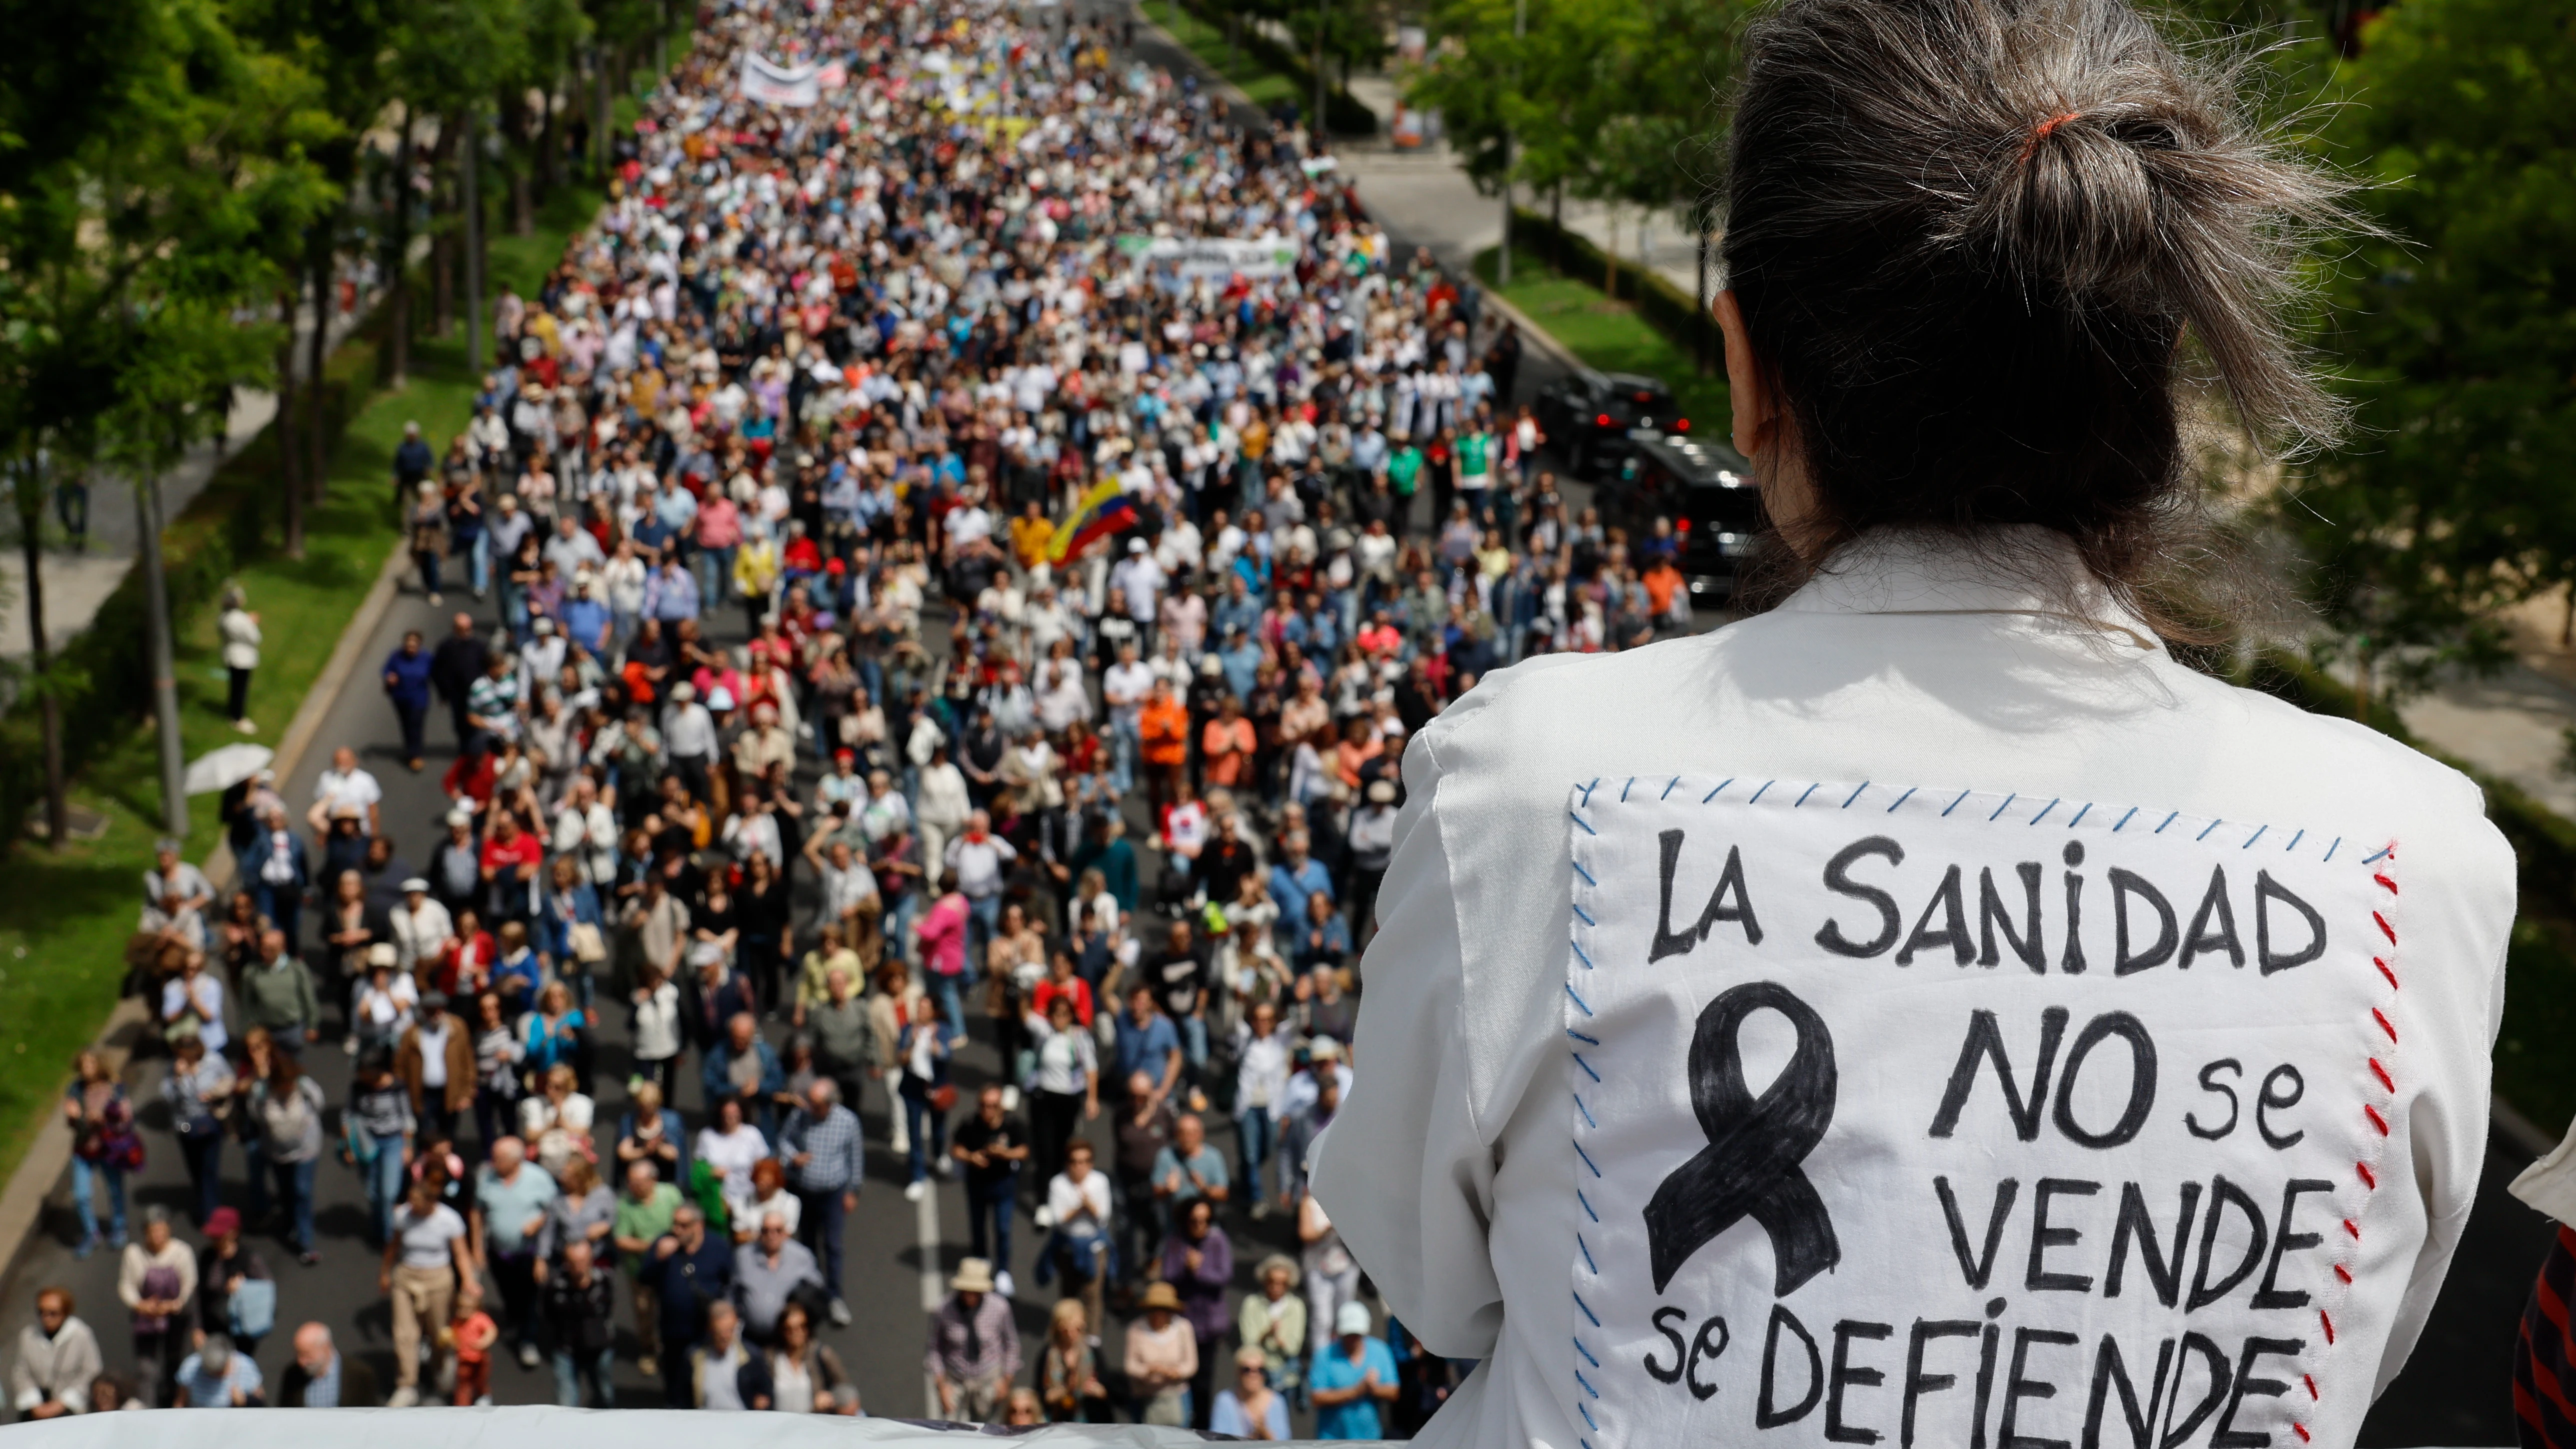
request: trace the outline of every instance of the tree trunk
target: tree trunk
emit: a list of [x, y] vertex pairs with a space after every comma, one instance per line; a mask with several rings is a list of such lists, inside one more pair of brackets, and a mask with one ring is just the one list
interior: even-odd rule
[[309, 462], [306, 483], [316, 504], [322, 501], [328, 490], [327, 421], [325, 415], [328, 392], [325, 376], [333, 305], [333, 255], [326, 240], [311, 261], [311, 290], [315, 315], [308, 348], [307, 387], [307, 454]]
[[1604, 260], [1605, 270], [1603, 288], [1606, 299], [1617, 300], [1616, 284], [1619, 267], [1619, 256], [1616, 249], [1617, 214], [1615, 208], [1606, 208], [1608, 241], [1600, 248]]
[[387, 388], [398, 391], [407, 386], [409, 353], [411, 289], [409, 271], [415, 147], [413, 117], [407, 105], [397, 150], [392, 201], [388, 222], [392, 255], [389, 269], [387, 307], [388, 321], [381, 377]]
[[461, 137], [460, 166], [462, 201], [465, 227], [463, 245], [465, 295], [463, 301], [467, 344], [466, 360], [470, 383], [477, 383], [489, 360], [484, 344], [484, 214], [479, 185], [480, 147], [478, 141], [479, 119], [468, 113], [464, 123], [468, 130]]
[[505, 158], [509, 171], [507, 194], [510, 235], [531, 236], [534, 231], [534, 211], [530, 180], [531, 169], [527, 133], [528, 118], [524, 95], [505, 90], [499, 105], [501, 133], [505, 139]]
[[[434, 234], [432, 262], [433, 296], [433, 336], [445, 338], [454, 326], [456, 311], [455, 298], [459, 240], [454, 227], [442, 227]], [[463, 124], [460, 115], [452, 113], [441, 121], [438, 141], [431, 156], [434, 201], [441, 195], [436, 178], [456, 154], [455, 138]], [[451, 189], [445, 193], [451, 206], [455, 204], [458, 193]]]
[[[550, 198], [563, 180], [561, 107], [556, 100], [556, 88], [551, 86], [543, 94], [543, 112], [538, 147], [538, 184], [540, 201]], [[559, 84], [563, 79], [559, 71], [556, 79]]]
[[278, 301], [286, 332], [278, 354], [277, 415], [272, 429], [277, 445], [282, 504], [283, 549], [289, 559], [300, 560], [305, 556], [306, 507], [300, 464], [301, 453], [296, 444], [296, 423], [301, 392], [296, 380], [295, 327], [297, 300], [292, 289], [280, 291]]
[[613, 145], [611, 136], [612, 116], [612, 54], [608, 47], [593, 48], [594, 107], [593, 161], [596, 176], [603, 188], [611, 172]]
[[43, 473], [32, 457], [26, 460], [19, 474], [19, 505], [31, 651], [31, 676], [39, 695], [47, 840], [51, 849], [60, 850], [67, 841], [66, 787], [59, 702], [49, 677], [50, 655], [44, 608], [45, 600], [41, 574], [41, 525], [46, 487]]
[[161, 548], [160, 492], [157, 475], [148, 472], [136, 480], [141, 568], [144, 572], [147, 596], [147, 641], [157, 732], [156, 742], [163, 799], [163, 829], [171, 837], [185, 839], [189, 826], [183, 778], [183, 745], [177, 699], [170, 611]]
[[1328, 112], [1327, 75], [1325, 64], [1326, 31], [1329, 13], [1327, 8], [1328, 0], [1318, 0], [1317, 26], [1313, 58], [1315, 101], [1315, 113], [1310, 147], [1320, 148], [1328, 140], [1329, 130], [1327, 119]]

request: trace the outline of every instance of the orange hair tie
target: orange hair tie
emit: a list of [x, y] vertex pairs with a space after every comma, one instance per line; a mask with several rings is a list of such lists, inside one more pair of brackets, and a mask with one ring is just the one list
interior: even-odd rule
[[2026, 162], [2039, 143], [2064, 124], [2079, 118], [2080, 112], [2070, 111], [2050, 117], [2038, 124], [2027, 138], [2019, 160]]

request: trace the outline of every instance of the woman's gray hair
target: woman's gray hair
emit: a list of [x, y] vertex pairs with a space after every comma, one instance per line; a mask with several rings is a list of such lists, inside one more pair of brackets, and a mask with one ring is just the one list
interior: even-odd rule
[[2127, 595], [2170, 563], [2197, 513], [2176, 387], [2186, 356], [2204, 363], [2250, 440], [2277, 456], [2320, 446], [2338, 435], [2343, 412], [2309, 367], [2286, 318], [2305, 273], [2300, 256], [2317, 235], [2355, 225], [2340, 202], [2350, 183], [2304, 159], [2247, 114], [2236, 65], [2179, 50], [2124, 0], [1783, 0], [1748, 27], [1726, 189], [1725, 263], [1755, 351], [1789, 409], [1791, 441], [1838, 542], [1890, 524], [1965, 529], [2036, 523], [2072, 537], [2093, 572]]

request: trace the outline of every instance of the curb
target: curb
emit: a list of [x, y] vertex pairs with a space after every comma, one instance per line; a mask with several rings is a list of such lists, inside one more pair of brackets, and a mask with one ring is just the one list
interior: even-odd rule
[[[272, 768], [282, 780], [296, 768], [313, 741], [330, 706], [356, 668], [357, 662], [397, 595], [399, 580], [408, 556], [397, 541], [378, 577], [342, 632], [334, 650], [283, 734]], [[31, 1234], [41, 1227], [46, 1203], [71, 1158], [71, 1130], [58, 1112], [52, 1112], [0, 1194], [0, 1277], [16, 1260]], [[122, 1075], [149, 1025], [150, 1013], [142, 997], [124, 997], [119, 1000], [94, 1042], [112, 1072]], [[202, 868], [217, 891], [229, 889], [236, 867], [228, 843], [219, 843]]]

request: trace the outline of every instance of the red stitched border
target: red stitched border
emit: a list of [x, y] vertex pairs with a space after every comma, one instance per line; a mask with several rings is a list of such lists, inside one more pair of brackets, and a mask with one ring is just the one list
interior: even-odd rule
[[[2398, 934], [2383, 910], [2373, 909], [2370, 914], [2372, 924], [2388, 943], [2387, 956], [2373, 956], [2372, 965], [2388, 984], [2391, 996], [2385, 1007], [2371, 1007], [2371, 1020], [2386, 1039], [2385, 1055], [2393, 1056], [2400, 1037], [2390, 1017], [2401, 984], [2389, 958], [2396, 956]], [[2370, 877], [2394, 901], [2401, 891], [2393, 875], [2398, 845], [2392, 840], [2375, 860], [2386, 863]], [[2377, 1054], [2367, 1058], [2367, 1070], [2390, 1095], [2390, 1110], [2394, 1111], [2397, 1088], [2392, 1071]], [[2377, 1105], [2365, 1100], [2362, 1111], [2378, 1137], [2383, 1141], [2391, 1135], [2390, 1123]], [[2356, 1161], [2353, 1168], [2366, 1194], [2377, 1192], [2377, 1173], [2367, 1161]], [[2337, 1335], [2331, 1315], [2321, 1306], [2317, 1315], [2328, 1348], [2334, 1345]], [[2339, 1262], [2332, 1266], [2338, 1281], [2349, 1288], [2356, 1280], [2348, 1266]], [[2302, 1374], [2303, 1382], [2313, 1402], [2322, 1400], [2314, 1375]], [[2341, 1223], [2349, 1238], [2357, 1244], [2362, 1236], [2357, 1221], [2347, 1218]], [[2312, 1440], [2310, 1429], [2293, 1418], [2291, 1426], [2303, 1444]]]

